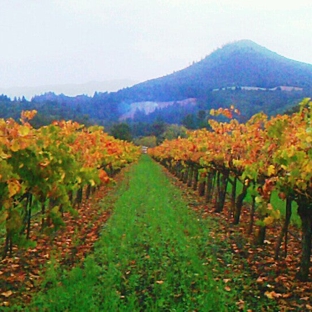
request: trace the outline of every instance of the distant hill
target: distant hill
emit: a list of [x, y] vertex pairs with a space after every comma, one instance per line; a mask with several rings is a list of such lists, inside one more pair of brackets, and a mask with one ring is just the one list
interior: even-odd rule
[[303, 88], [306, 90], [312, 88], [312, 65], [292, 60], [279, 55], [249, 40], [243, 40], [228, 44], [212, 53], [200, 61], [184, 69], [163, 77], [147, 81], [136, 85], [131, 88], [127, 88], [118, 92], [123, 98], [136, 101], [141, 100], [162, 100], [166, 101], [174, 99], [182, 99], [192, 97], [203, 97], [211, 90], [227, 87], [238, 87], [245, 86], [265, 88], [273, 88], [281, 86], [290, 86]]
[[21, 87], [0, 88], [0, 93], [5, 94], [13, 98], [16, 97], [24, 97], [29, 100], [35, 96], [40, 95], [51, 92], [58, 94], [65, 94], [72, 97], [78, 95], [83, 95], [81, 94], [92, 96], [96, 92], [112, 92], [117, 91], [125, 87], [133, 85], [138, 82], [127, 79], [114, 79], [116, 80], [95, 81], [91, 81], [86, 83], [80, 84], [64, 84], [44, 85], [28, 87], [27, 86]]
[[[197, 100], [198, 105], [197, 110], [207, 110], [211, 108], [235, 104], [242, 112], [243, 119], [247, 119], [256, 112], [263, 111], [269, 115], [283, 112], [301, 101], [302, 97], [311, 96], [312, 84], [312, 65], [292, 60], [277, 54], [249, 40], [241, 40], [224, 46], [216, 50], [202, 60], [184, 69], [169, 75], [137, 84], [130, 88], [126, 88], [110, 94], [109, 97], [117, 101], [122, 108], [123, 114], [133, 110], [132, 102], [143, 111], [142, 104], [153, 102], [168, 102], [181, 101], [192, 98]], [[170, 106], [156, 113], [166, 121], [167, 111], [172, 114]], [[188, 113], [195, 113], [191, 110], [184, 106]], [[157, 117], [155, 113], [153, 120]], [[138, 103], [142, 103], [141, 107]], [[147, 107], [146, 114], [149, 108]]]
[[9, 106], [4, 105], [2, 110], [0, 98], [0, 117], [6, 114], [12, 115], [17, 110], [34, 108], [38, 110], [40, 118], [53, 119], [61, 118], [76, 119], [91, 123], [102, 124], [106, 126], [122, 120], [131, 123], [152, 123], [160, 120], [170, 123], [187, 123], [195, 127], [206, 118], [209, 109], [233, 104], [242, 111], [241, 119], [244, 120], [262, 110], [269, 115], [281, 113], [292, 107], [305, 97], [312, 96], [312, 65], [288, 59], [249, 40], [243, 40], [228, 44], [215, 51], [200, 61], [184, 69], [166, 76], [147, 81], [112, 92], [97, 92], [92, 96], [83, 96], [69, 97], [62, 94], [48, 93], [35, 97], [29, 102], [22, 99]]

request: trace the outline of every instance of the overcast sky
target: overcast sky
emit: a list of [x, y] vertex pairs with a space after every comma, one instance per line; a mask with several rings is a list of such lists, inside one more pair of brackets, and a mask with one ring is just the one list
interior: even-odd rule
[[0, 0], [0, 34], [1, 38], [0, 59], [0, 89], [19, 86], [33, 86], [74, 83], [80, 84], [92, 81], [101, 81], [119, 79], [128, 79], [139, 82], [166, 75], [190, 65], [194, 61], [198, 61], [226, 43], [242, 39], [250, 39], [284, 56], [312, 64], [312, 0], [283, 1], [277, 0], [240, 0], [84, 0]]

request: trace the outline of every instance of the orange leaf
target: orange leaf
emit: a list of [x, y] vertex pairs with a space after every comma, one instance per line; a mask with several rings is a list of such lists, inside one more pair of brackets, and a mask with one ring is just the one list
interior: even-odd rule
[[99, 170], [99, 177], [102, 183], [108, 183], [110, 180], [107, 174], [104, 170], [100, 169], [102, 170]]
[[274, 291], [268, 292], [270, 291], [266, 291], [265, 294], [266, 297], [270, 299], [273, 299], [278, 298], [283, 296], [282, 294], [278, 293], [277, 293]]
[[10, 180], [12, 181], [8, 181], [8, 185], [9, 195], [10, 198], [14, 196], [16, 194], [21, 190], [21, 186], [19, 182], [20, 181], [14, 180]]

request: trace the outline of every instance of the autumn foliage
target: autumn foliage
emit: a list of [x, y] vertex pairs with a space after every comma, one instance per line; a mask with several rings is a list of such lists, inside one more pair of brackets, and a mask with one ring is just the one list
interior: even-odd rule
[[56, 121], [49, 125], [36, 129], [32, 127], [29, 121], [35, 116], [36, 111], [26, 111], [21, 113], [21, 118], [19, 122], [12, 119], [0, 119], [0, 227], [5, 228], [3, 240], [4, 240], [3, 256], [12, 255], [13, 247], [17, 248], [28, 244], [33, 223], [41, 222], [41, 232], [52, 233], [63, 224], [62, 219], [63, 214], [68, 211], [74, 213], [75, 209], [80, 206], [82, 193], [86, 192], [88, 197], [94, 189], [102, 184], [106, 184], [113, 180], [114, 173], [139, 157], [139, 149], [130, 143], [115, 139], [104, 132], [102, 127], [95, 126], [87, 128], [75, 122], [69, 121]]
[[[287, 236], [292, 210], [291, 202], [295, 201], [298, 206], [298, 214], [301, 220], [301, 240], [302, 244], [300, 266], [296, 277], [304, 282], [308, 279], [310, 265], [312, 230], [312, 103], [311, 99], [305, 99], [300, 105], [300, 111], [291, 115], [278, 115], [269, 119], [265, 114], [261, 113], [255, 115], [245, 123], [240, 123], [232, 117], [239, 113], [233, 106], [228, 109], [211, 110], [212, 117], [222, 115], [230, 119], [228, 122], [220, 122], [213, 119], [209, 121], [212, 131], [203, 129], [190, 132], [188, 138], [164, 141], [162, 145], [149, 150], [150, 155], [167, 167], [181, 178], [184, 182], [198, 190], [200, 195], [205, 195], [207, 202], [214, 202], [215, 212], [222, 212], [226, 196], [229, 196], [231, 205], [230, 216], [234, 224], [239, 224], [243, 203], [248, 191], [252, 198], [252, 204], [250, 208], [249, 233], [255, 233], [254, 243], [264, 244], [267, 227], [274, 227], [275, 222], [281, 219], [280, 211], [270, 203], [272, 191], [278, 192], [281, 199], [285, 201], [286, 209], [286, 215], [283, 221], [282, 231], [276, 243], [275, 257], [278, 258], [280, 246], [283, 239], [287, 242]], [[239, 190], [237, 186], [239, 182], [242, 186]], [[229, 183], [231, 191], [227, 194]]]

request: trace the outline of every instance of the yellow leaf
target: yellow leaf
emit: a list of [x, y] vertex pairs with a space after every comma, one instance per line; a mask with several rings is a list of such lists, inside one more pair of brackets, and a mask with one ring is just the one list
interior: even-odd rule
[[161, 280], [160, 280], [155, 282], [158, 284], [163, 284], [165, 282]]
[[51, 210], [52, 213], [57, 214], [59, 211], [59, 206], [54, 206]]
[[10, 158], [8, 157], [12, 157], [11, 156], [5, 153], [5, 152], [1, 150], [0, 153], [0, 158], [5, 159]]
[[270, 299], [274, 299], [274, 295], [275, 293], [273, 290], [272, 292], [266, 291], [265, 294], [266, 297]]
[[29, 134], [30, 130], [30, 128], [26, 126], [20, 126], [18, 131], [21, 136], [25, 136]]
[[264, 220], [263, 220], [265, 224], [265, 225], [269, 225], [273, 223], [274, 222], [274, 218], [271, 216], [267, 216], [269, 217], [264, 218]]
[[270, 176], [274, 175], [276, 171], [275, 172], [275, 168], [274, 165], [270, 165], [268, 168], [268, 176]]
[[255, 202], [258, 204], [262, 202], [264, 200], [259, 196], [258, 195], [255, 199]]
[[18, 141], [16, 140], [15, 139], [11, 145], [11, 150], [14, 152], [18, 151], [19, 149], [20, 151], [20, 145]]
[[[1, 213], [0, 218], [0, 225], [2, 223], [7, 219], [8, 213], [9, 212], [5, 211]], [[0, 270], [0, 274], [1, 276], [1, 272]]]
[[306, 142], [309, 143], [311, 143], [312, 141], [312, 137], [311, 136], [307, 136], [306, 138]]
[[240, 160], [234, 159], [233, 161], [233, 165], [237, 167], [242, 166], [243, 162], [244, 161]]
[[280, 219], [280, 210], [273, 210], [271, 213], [272, 216], [275, 220]]
[[9, 199], [7, 199], [3, 201], [3, 206], [5, 209], [9, 209], [11, 206], [11, 201], [13, 200]]
[[17, 194], [21, 189], [21, 185], [20, 185], [19, 181], [15, 180], [10, 180], [12, 181], [8, 181], [8, 185], [9, 195], [10, 198]]

